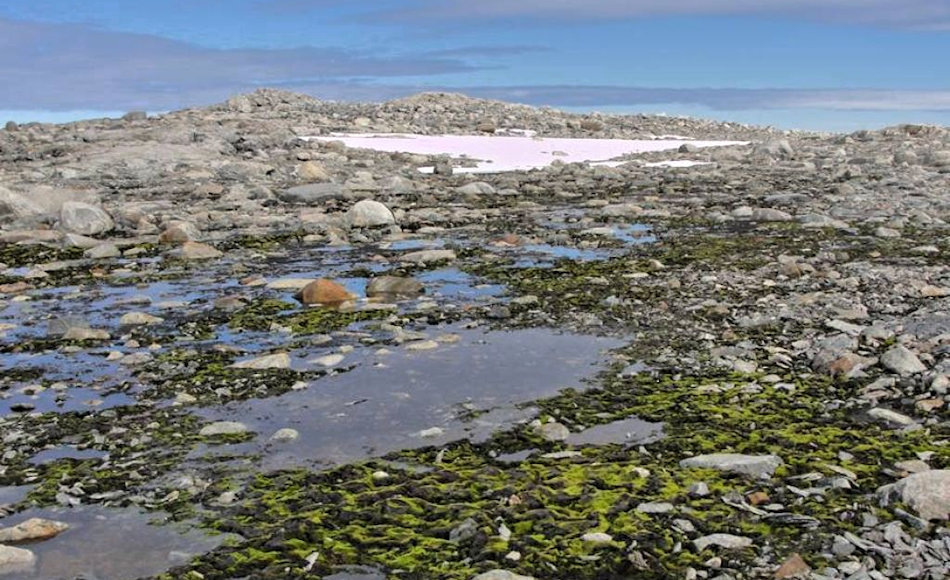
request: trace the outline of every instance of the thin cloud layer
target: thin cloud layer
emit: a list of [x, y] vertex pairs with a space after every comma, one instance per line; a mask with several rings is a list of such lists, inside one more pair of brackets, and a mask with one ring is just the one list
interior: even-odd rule
[[784, 109], [817, 109], [849, 111], [950, 111], [950, 91], [861, 90], [813, 89], [726, 89], [692, 88], [682, 89], [599, 86], [510, 86], [506, 87], [474, 87], [461, 91], [471, 95], [535, 105], [550, 105], [568, 107], [597, 107], [674, 104], [702, 106], [713, 110], [726, 111]]
[[217, 101], [235, 93], [266, 86], [292, 83], [316, 86], [323, 84], [345, 86], [353, 79], [427, 76], [475, 70], [460, 59], [437, 56], [377, 56], [332, 48], [260, 49], [219, 50], [149, 35], [109, 31], [83, 25], [39, 23], [0, 19], [0, 75], [4, 86], [0, 94], [0, 109], [43, 109], [52, 110], [114, 108], [165, 109]]
[[[357, 17], [383, 22], [388, 21], [415, 22], [428, 20], [481, 19], [569, 20], [576, 21], [633, 18], [670, 15], [751, 15], [792, 17], [804, 20], [870, 24], [892, 27], [943, 30], [950, 30], [950, 4], [945, 0], [799, 0], [520, 0], [480, 0], [476, 2], [457, 0], [382, 0], [370, 8], [363, 6], [356, 12]], [[275, 0], [274, 9], [289, 10], [315, 9], [348, 4], [338, 0]]]

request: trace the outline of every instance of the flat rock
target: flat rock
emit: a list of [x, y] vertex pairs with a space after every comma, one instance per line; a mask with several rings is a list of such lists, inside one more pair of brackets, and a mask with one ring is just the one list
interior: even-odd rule
[[888, 505], [893, 501], [899, 501], [910, 507], [924, 520], [945, 520], [950, 519], [950, 470], [933, 470], [913, 474], [893, 484], [879, 488], [878, 493], [882, 501], [882, 505]]
[[770, 477], [776, 469], [784, 464], [783, 460], [775, 455], [763, 455], [759, 456], [736, 454], [707, 454], [684, 459], [680, 463], [681, 467], [688, 468], [711, 469], [748, 475], [756, 477]]
[[902, 376], [907, 376], [927, 371], [927, 368], [914, 353], [902, 345], [896, 345], [882, 355], [880, 361], [883, 366], [889, 370]]
[[124, 314], [120, 319], [120, 326], [139, 326], [160, 324], [165, 321], [163, 318], [140, 312], [132, 312]]
[[36, 561], [36, 557], [31, 551], [23, 549], [8, 546], [0, 545], [0, 576], [4, 576], [14, 574], [24, 574], [29, 572], [35, 567]]
[[84, 257], [91, 259], [104, 259], [120, 257], [121, 256], [121, 252], [115, 244], [109, 243], [100, 244], [92, 248], [87, 249], [84, 253]]
[[422, 264], [428, 264], [443, 261], [453, 261], [458, 257], [453, 250], [422, 250], [404, 254], [399, 258], [401, 261]]
[[371, 297], [414, 296], [423, 293], [424, 289], [423, 284], [417, 280], [408, 277], [388, 276], [378, 276], [369, 281], [366, 288], [366, 296]]
[[613, 537], [609, 534], [601, 532], [590, 532], [583, 535], [581, 539], [586, 542], [596, 544], [604, 544], [609, 543], [613, 541]]
[[312, 204], [331, 199], [338, 199], [344, 197], [345, 191], [341, 185], [334, 183], [327, 182], [325, 183], [312, 183], [293, 187], [277, 192], [276, 197], [281, 201], [288, 203], [295, 203]]
[[69, 528], [68, 524], [61, 522], [39, 518], [32, 518], [14, 526], [0, 529], [0, 543], [15, 543], [45, 540], [56, 536]]
[[750, 539], [745, 537], [728, 534], [718, 533], [701, 537], [692, 541], [698, 551], [702, 551], [711, 546], [714, 546], [726, 549], [741, 549], [751, 547], [754, 542]]
[[261, 370], [268, 369], [288, 369], [291, 365], [291, 359], [288, 353], [275, 353], [248, 360], [235, 363], [231, 365], [232, 368]]
[[244, 424], [239, 422], [225, 421], [220, 421], [204, 426], [199, 432], [199, 436], [207, 437], [242, 434], [249, 431], [248, 427]]
[[183, 259], [190, 260], [195, 260], [214, 259], [223, 256], [222, 252], [211, 246], [200, 242], [189, 241], [184, 243], [177, 252], [177, 255]]

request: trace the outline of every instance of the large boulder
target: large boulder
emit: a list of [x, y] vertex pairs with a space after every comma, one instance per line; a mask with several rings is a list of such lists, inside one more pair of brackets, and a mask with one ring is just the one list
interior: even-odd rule
[[87, 203], [70, 201], [63, 204], [60, 213], [60, 228], [65, 231], [84, 235], [94, 235], [101, 234], [111, 231], [115, 225], [111, 216], [100, 207]]
[[912, 508], [923, 520], [950, 520], [950, 470], [933, 470], [913, 474], [893, 484], [882, 487], [878, 491], [882, 504], [886, 506], [893, 502], [898, 501]]
[[381, 203], [371, 200], [363, 200], [356, 203], [346, 214], [347, 223], [352, 227], [361, 228], [386, 226], [395, 224], [395, 218], [391, 210]]

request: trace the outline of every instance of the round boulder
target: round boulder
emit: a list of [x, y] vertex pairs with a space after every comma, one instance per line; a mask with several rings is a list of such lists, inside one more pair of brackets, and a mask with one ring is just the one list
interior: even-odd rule
[[370, 200], [362, 200], [355, 204], [346, 214], [347, 223], [352, 227], [361, 228], [387, 226], [395, 224], [395, 218], [391, 210], [382, 203]]

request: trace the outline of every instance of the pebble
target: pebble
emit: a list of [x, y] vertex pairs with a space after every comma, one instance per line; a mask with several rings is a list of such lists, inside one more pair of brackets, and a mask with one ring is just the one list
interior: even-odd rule
[[282, 428], [275, 432], [270, 438], [271, 441], [280, 442], [288, 442], [296, 440], [301, 436], [298, 431], [294, 429], [290, 428]]
[[696, 548], [700, 552], [711, 546], [714, 546], [726, 549], [739, 549], [751, 547], [754, 542], [750, 539], [745, 537], [722, 533], [715, 533], [695, 539], [693, 543]]
[[230, 367], [240, 369], [264, 370], [267, 369], [286, 369], [290, 368], [292, 363], [289, 353], [276, 353], [234, 363]]

